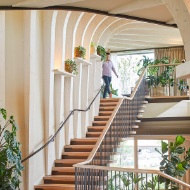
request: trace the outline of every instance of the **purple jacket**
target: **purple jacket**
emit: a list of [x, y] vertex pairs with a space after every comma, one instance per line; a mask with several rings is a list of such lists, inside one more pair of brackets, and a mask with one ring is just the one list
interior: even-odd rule
[[113, 71], [117, 77], [117, 73], [114, 66], [113, 65], [112, 61], [106, 61], [104, 62], [103, 63], [102, 67], [103, 69], [102, 76], [106, 76], [111, 77], [112, 75], [111, 71]]

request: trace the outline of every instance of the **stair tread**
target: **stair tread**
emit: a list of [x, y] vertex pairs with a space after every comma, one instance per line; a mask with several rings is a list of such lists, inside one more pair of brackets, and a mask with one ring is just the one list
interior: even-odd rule
[[85, 134], [101, 134], [103, 132], [88, 132]]
[[59, 181], [63, 181], [64, 182], [65, 181], [70, 182], [74, 182], [75, 180], [75, 175], [52, 175], [50, 176], [45, 176], [43, 179], [47, 181], [48, 180]]
[[54, 161], [56, 162], [54, 163], [77, 163], [85, 161], [87, 159], [59, 159]]
[[35, 188], [36, 189], [38, 189], [43, 190], [41, 189], [46, 190], [75, 190], [75, 184], [44, 184], [40, 185], [36, 185]]
[[93, 148], [95, 146], [93, 145], [65, 145], [65, 148], [81, 148], [79, 147], [86, 148]]
[[117, 102], [121, 99], [117, 98], [102, 98], [101, 97], [100, 102], [109, 102], [113, 101], [116, 102], [117, 100]]
[[111, 117], [109, 116], [96, 116], [93, 118], [104, 118], [109, 119]]
[[97, 141], [99, 139], [97, 138], [78, 138], [74, 139], [71, 139], [71, 141]]
[[74, 172], [75, 171], [75, 167], [54, 167], [53, 166], [52, 171], [65, 171]]
[[88, 156], [89, 154], [89, 152], [63, 152], [62, 155], [74, 155], [78, 156], [79, 155]]

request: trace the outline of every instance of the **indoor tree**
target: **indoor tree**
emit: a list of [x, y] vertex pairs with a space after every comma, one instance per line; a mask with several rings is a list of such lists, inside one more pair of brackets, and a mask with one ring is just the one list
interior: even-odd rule
[[20, 178], [23, 167], [21, 162], [21, 158], [20, 143], [17, 141], [16, 136], [17, 126], [13, 117], [11, 115], [7, 121], [7, 113], [5, 109], [1, 108], [0, 109], [0, 119], [1, 117], [0, 124], [0, 189], [3, 190], [20, 190], [19, 185], [21, 182], [19, 178]]

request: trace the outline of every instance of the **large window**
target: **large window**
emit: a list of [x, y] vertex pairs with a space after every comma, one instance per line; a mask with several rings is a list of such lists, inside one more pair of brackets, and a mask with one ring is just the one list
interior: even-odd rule
[[121, 143], [116, 154], [113, 158], [114, 162], [110, 165], [113, 167], [133, 168], [144, 169], [154, 169], [159, 170], [160, 162], [162, 159], [159, 153], [155, 151], [155, 148], [159, 149], [160, 151], [161, 147], [161, 140], [138, 140], [130, 139]]

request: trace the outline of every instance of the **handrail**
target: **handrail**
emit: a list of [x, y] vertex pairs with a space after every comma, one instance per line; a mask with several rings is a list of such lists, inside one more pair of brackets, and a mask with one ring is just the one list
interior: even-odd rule
[[152, 65], [147, 66], [149, 67], [156, 67], [169, 66], [177, 66], [181, 64], [182, 63], [176, 63], [172, 64], [164, 64]]
[[[133, 100], [133, 99], [138, 88], [146, 72], [146, 69], [144, 69], [142, 73], [134, 90], [131, 96], [129, 97], [125, 97], [120, 99], [115, 109], [110, 118], [107, 122], [106, 127], [105, 125], [104, 129], [95, 145], [95, 146], [88, 157], [86, 161], [82, 162], [77, 164], [77, 165], [81, 164], [79, 165], [89, 164], [93, 159], [104, 138], [111, 125], [111, 124], [119, 109], [124, 99]], [[76, 163], [75, 165], [72, 166], [76, 167]]]
[[46, 147], [52, 142], [54, 141], [57, 135], [63, 127], [67, 121], [74, 113], [74, 112], [78, 111], [76, 112], [87, 112], [91, 107], [94, 102], [100, 93], [101, 91], [104, 87], [103, 85], [96, 95], [89, 105], [86, 109], [73, 109], [67, 117], [63, 123], [63, 120], [60, 124], [60, 127], [59, 128], [53, 136], [42, 146], [37, 150], [25, 158], [21, 161], [22, 163], [29, 159], [42, 150]]
[[85, 169], [102, 170], [106, 171], [110, 171], [127, 172], [140, 173], [155, 174], [159, 175], [168, 179], [172, 180], [172, 181], [177, 183], [188, 188], [190, 188], [190, 184], [188, 184], [180, 180], [168, 175], [164, 173], [159, 171], [160, 170], [154, 170], [146, 169], [148, 170], [142, 169], [125, 168], [113, 167], [102, 166], [92, 165], [85, 165], [81, 166], [81, 164], [76, 164], [73, 166], [78, 167]]

